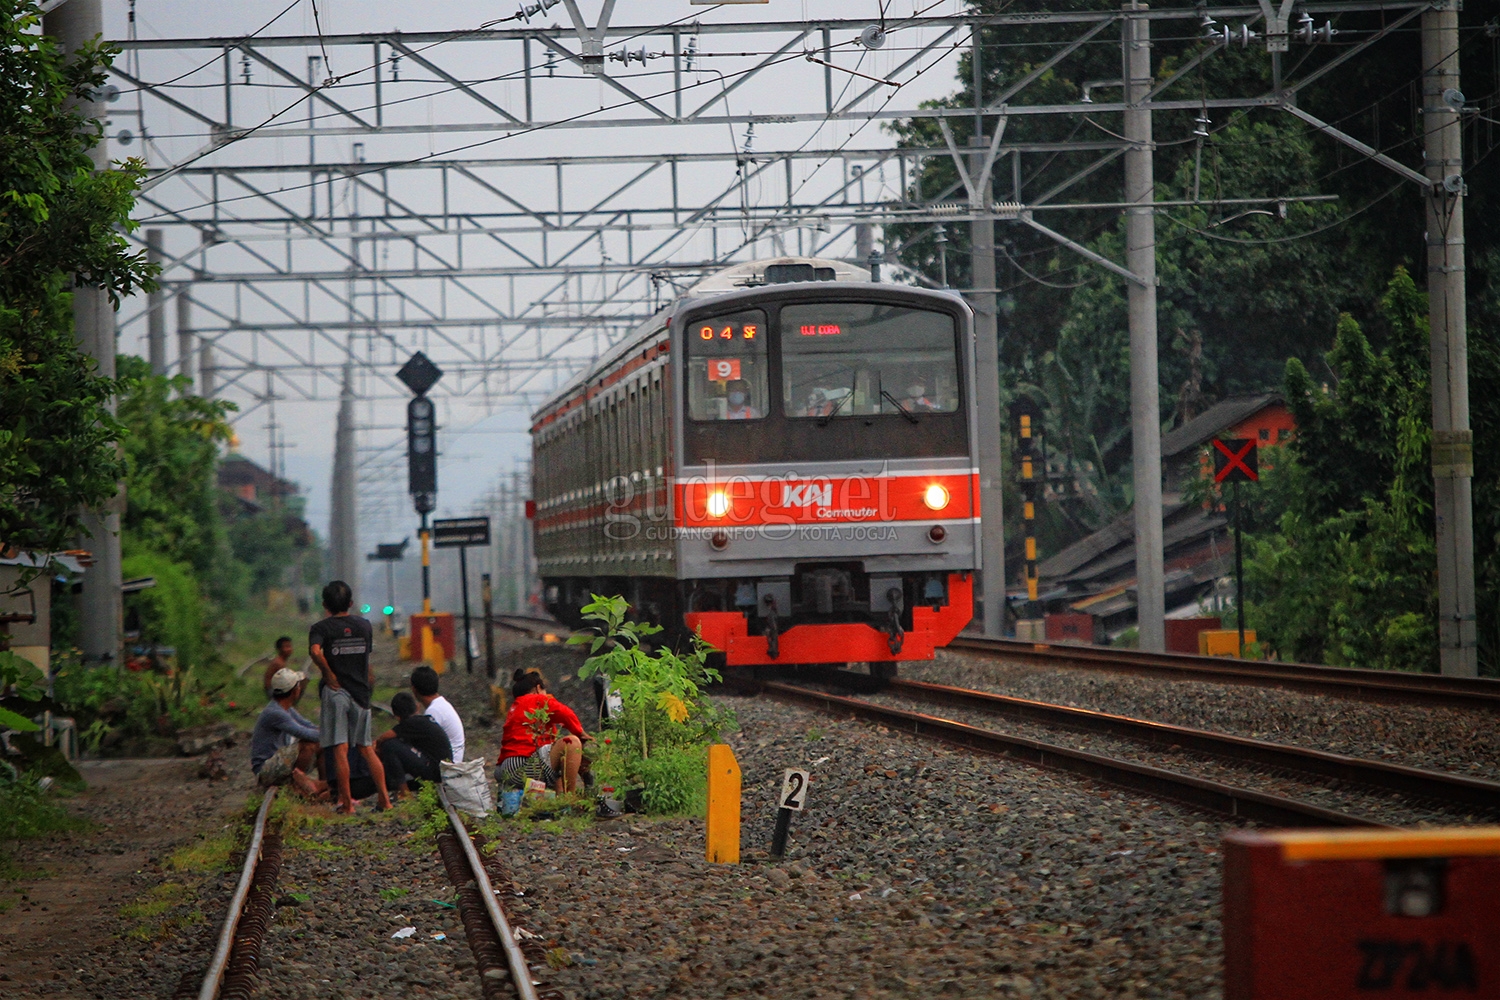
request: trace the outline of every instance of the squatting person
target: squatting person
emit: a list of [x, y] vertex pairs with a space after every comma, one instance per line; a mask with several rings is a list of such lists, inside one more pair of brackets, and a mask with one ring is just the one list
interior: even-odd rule
[[377, 737], [375, 745], [392, 787], [400, 789], [404, 782], [407, 789], [415, 791], [419, 781], [441, 782], [440, 761], [452, 761], [453, 753], [448, 736], [436, 719], [429, 715], [419, 714], [416, 699], [406, 692], [399, 692], [390, 699], [391, 710], [398, 720], [394, 727]]
[[[539, 780], [561, 792], [572, 792], [577, 788], [582, 756], [582, 742], [590, 739], [577, 716], [570, 708], [546, 692], [544, 678], [535, 668], [515, 670], [512, 688], [512, 702], [503, 726], [501, 757], [495, 774], [502, 788], [522, 787], [527, 779]], [[557, 736], [560, 729], [568, 730], [568, 735]]]
[[320, 744], [332, 750], [333, 772], [324, 772], [336, 791], [339, 813], [352, 814], [356, 809], [351, 795], [348, 750], [351, 745], [357, 748], [367, 765], [379, 797], [379, 808], [391, 808], [382, 764], [373, 746], [370, 702], [374, 681], [370, 658], [374, 630], [366, 619], [349, 613], [353, 592], [346, 582], [336, 579], [323, 588], [322, 603], [329, 616], [310, 627], [309, 653], [321, 672], [320, 699]]
[[439, 693], [439, 676], [432, 667], [424, 665], [416, 668], [410, 676], [410, 684], [416, 700], [424, 714], [436, 720], [448, 737], [452, 753], [451, 759], [453, 763], [463, 763], [465, 750], [465, 731], [460, 715], [450, 702]]
[[318, 727], [302, 716], [295, 708], [306, 690], [306, 674], [283, 667], [269, 681], [270, 700], [258, 717], [251, 738], [251, 766], [262, 788], [289, 782], [305, 797], [315, 798], [327, 793], [326, 782], [312, 780], [306, 773], [316, 760], [320, 734]]

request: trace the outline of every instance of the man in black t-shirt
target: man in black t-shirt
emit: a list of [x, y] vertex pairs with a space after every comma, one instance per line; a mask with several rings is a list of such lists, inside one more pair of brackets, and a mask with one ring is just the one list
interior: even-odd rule
[[309, 654], [321, 671], [320, 698], [320, 745], [332, 750], [334, 770], [330, 784], [338, 793], [338, 812], [352, 813], [356, 810], [350, 789], [348, 747], [353, 744], [365, 759], [378, 792], [380, 809], [391, 808], [383, 767], [372, 743], [370, 699], [374, 684], [370, 658], [374, 630], [366, 619], [349, 613], [353, 592], [346, 582], [336, 579], [323, 588], [323, 604], [330, 616], [312, 625], [309, 636]]
[[[414, 790], [419, 780], [441, 781], [440, 761], [452, 761], [452, 748], [446, 733], [435, 719], [425, 714], [419, 714], [416, 699], [408, 692], [399, 692], [391, 698], [391, 711], [399, 720], [394, 727], [377, 738], [375, 746], [388, 775], [403, 777], [409, 789]], [[398, 788], [401, 782], [393, 779], [392, 784]]]

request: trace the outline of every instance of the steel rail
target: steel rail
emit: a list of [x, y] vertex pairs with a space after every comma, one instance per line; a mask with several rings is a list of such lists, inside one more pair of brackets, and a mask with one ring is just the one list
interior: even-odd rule
[[557, 636], [559, 640], [563, 640], [574, 631], [567, 626], [552, 619], [532, 616], [509, 614], [493, 614], [492, 619], [496, 624], [525, 634], [534, 638], [541, 638], [545, 633]]
[[1145, 765], [1002, 733], [921, 713], [911, 712], [777, 682], [765, 682], [760, 688], [769, 695], [836, 715], [851, 715], [879, 722], [897, 730], [1088, 777], [1107, 784], [1134, 790], [1216, 813], [1273, 825], [1389, 828], [1387, 824], [1284, 797]]
[[886, 687], [888, 692], [921, 701], [975, 709], [1048, 724], [1066, 726], [1162, 746], [1172, 746], [1263, 765], [1306, 773], [1372, 787], [1412, 798], [1441, 802], [1448, 805], [1500, 810], [1500, 782], [1408, 766], [1097, 711], [938, 684], [894, 678]]
[[538, 1000], [527, 961], [515, 938], [502, 909], [499, 905], [482, 861], [474, 847], [463, 821], [451, 804], [444, 790], [439, 786], [438, 794], [459, 843], [470, 866], [491, 922], [504, 951], [514, 985], [521, 1000]]
[[1092, 669], [1161, 677], [1278, 688], [1375, 701], [1437, 705], [1500, 712], [1500, 681], [1274, 661], [1252, 661], [1172, 653], [1159, 653], [1069, 644], [1051, 644], [961, 635], [951, 642], [949, 648], [977, 653], [990, 657], [1047, 666]]
[[267, 817], [276, 792], [276, 785], [266, 789], [257, 814], [239, 880], [230, 902], [228, 912], [213, 956], [198, 993], [199, 1000], [216, 1000], [225, 974], [239, 923], [255, 870], [260, 860]]

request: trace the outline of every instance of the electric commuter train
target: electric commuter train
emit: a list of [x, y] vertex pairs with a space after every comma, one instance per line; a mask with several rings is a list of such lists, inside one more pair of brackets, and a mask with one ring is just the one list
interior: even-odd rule
[[725, 656], [728, 665], [870, 662], [872, 671], [891, 674], [897, 661], [929, 659], [971, 620], [973, 573], [981, 567], [972, 310], [957, 294], [872, 282], [869, 272], [842, 262], [813, 258], [781, 258], [735, 265], [706, 278], [641, 326], [537, 411], [532, 424], [535, 550], [547, 609], [574, 627], [591, 593], [625, 595], [637, 615], [664, 625], [679, 637], [695, 629]]

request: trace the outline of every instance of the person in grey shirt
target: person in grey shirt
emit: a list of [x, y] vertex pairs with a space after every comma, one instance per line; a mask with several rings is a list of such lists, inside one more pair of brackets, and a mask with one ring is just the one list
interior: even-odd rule
[[319, 728], [297, 712], [295, 706], [306, 690], [306, 674], [283, 667], [272, 678], [270, 685], [271, 699], [258, 717], [251, 737], [251, 765], [261, 787], [291, 782], [298, 791], [311, 799], [327, 795], [327, 783], [308, 778], [306, 772], [317, 758], [319, 739]]

